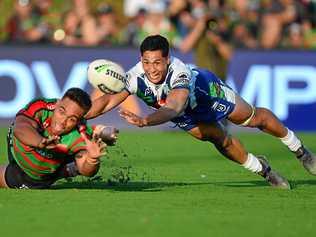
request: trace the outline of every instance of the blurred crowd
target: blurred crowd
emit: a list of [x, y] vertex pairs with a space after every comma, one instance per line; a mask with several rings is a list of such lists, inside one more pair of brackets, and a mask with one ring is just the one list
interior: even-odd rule
[[[183, 52], [195, 51], [197, 65], [209, 68], [221, 75], [225, 70], [226, 65], [232, 55], [234, 49], [238, 48], [251, 49], [316, 49], [316, 1], [312, 0], [159, 0], [126, 0], [122, 2], [122, 9], [114, 8], [110, 1], [98, 1], [97, 6], [91, 7], [91, 1], [85, 0], [70, 0], [64, 2], [70, 2], [66, 8], [56, 10], [53, 6], [56, 1], [50, 0], [15, 0], [12, 14], [4, 25], [5, 37], [2, 39], [3, 43], [10, 43], [37, 44], [41, 43], [70, 46], [123, 46], [127, 45], [138, 46], [144, 37], [151, 34], [161, 34], [167, 37], [173, 46]], [[219, 60], [208, 60], [215, 57]]]

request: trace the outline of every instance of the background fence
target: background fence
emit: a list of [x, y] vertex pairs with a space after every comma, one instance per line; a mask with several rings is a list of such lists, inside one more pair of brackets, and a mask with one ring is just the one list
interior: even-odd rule
[[[89, 62], [98, 58], [105, 58], [121, 63], [126, 70], [134, 65], [139, 58], [138, 50], [131, 48], [78, 48], [44, 47], [0, 46], [0, 124], [7, 124], [12, 120], [16, 112], [33, 98], [39, 96], [55, 98], [60, 96], [70, 87], [76, 86], [91, 91], [86, 78], [86, 69]], [[269, 108], [288, 126], [295, 130], [316, 131], [316, 53], [299, 51], [236, 51], [231, 61], [228, 73], [227, 82], [249, 102], [258, 106]], [[116, 110], [102, 117], [102, 121], [114, 124], [119, 127], [126, 128], [127, 124], [117, 117]], [[191, 54], [183, 54], [174, 50], [173, 54], [187, 63], [193, 63], [193, 58]], [[170, 128], [169, 124], [159, 128]], [[140, 105], [146, 111], [143, 104]]]

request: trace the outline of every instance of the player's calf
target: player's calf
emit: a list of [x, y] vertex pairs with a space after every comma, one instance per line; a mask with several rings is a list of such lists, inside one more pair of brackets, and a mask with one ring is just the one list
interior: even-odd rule
[[5, 180], [5, 173], [7, 166], [8, 165], [1, 165], [0, 168], [0, 188], [6, 188], [8, 187]]

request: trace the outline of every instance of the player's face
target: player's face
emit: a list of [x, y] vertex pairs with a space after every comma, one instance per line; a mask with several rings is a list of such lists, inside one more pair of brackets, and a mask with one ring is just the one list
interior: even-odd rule
[[170, 61], [168, 56], [163, 58], [161, 50], [156, 50], [154, 51], [145, 51], [142, 56], [141, 59], [142, 65], [144, 70], [147, 77], [151, 82], [155, 84], [159, 84], [163, 82], [167, 73], [168, 65]]
[[51, 130], [52, 134], [57, 135], [67, 134], [69, 132], [77, 125], [80, 120], [85, 114], [85, 112], [77, 103], [66, 97], [58, 102], [54, 111], [51, 122]]

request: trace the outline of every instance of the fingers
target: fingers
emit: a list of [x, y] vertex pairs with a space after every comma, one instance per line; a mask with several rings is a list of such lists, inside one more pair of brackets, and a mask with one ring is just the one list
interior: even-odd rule
[[56, 135], [52, 135], [47, 138], [44, 137], [38, 145], [38, 148], [43, 149], [43, 148], [52, 149], [58, 144], [60, 137]]
[[84, 132], [80, 132], [81, 137], [82, 137], [87, 144], [90, 142], [89, 138], [88, 138], [86, 133]]
[[97, 144], [99, 149], [100, 157], [106, 155], [107, 153], [107, 149], [106, 151], [107, 145], [107, 144], [103, 142], [101, 138], [99, 140], [98, 138]]
[[142, 118], [131, 112], [126, 110], [121, 109], [119, 112], [119, 115], [123, 118], [129, 123], [133, 125], [140, 126], [141, 126], [141, 122]]
[[96, 142], [99, 148], [101, 146], [103, 142], [101, 138], [99, 138]]
[[95, 142], [100, 138], [100, 134], [96, 132], [93, 132], [92, 137], [92, 141]]
[[100, 147], [100, 155], [103, 156], [107, 154], [107, 148], [106, 150], [107, 146], [104, 142]]
[[122, 109], [120, 110], [119, 111], [119, 115], [124, 118], [127, 118], [133, 117], [137, 116], [133, 113], [127, 110]]
[[46, 144], [57, 143], [59, 141], [60, 137], [56, 135], [51, 135], [53, 136], [48, 136], [50, 137], [46, 138]]
[[99, 147], [101, 151], [102, 150], [103, 150], [107, 148], [107, 144], [103, 142], [102, 143]]
[[105, 126], [103, 125], [96, 125], [93, 131], [92, 137], [92, 141], [97, 141], [100, 136], [101, 133]]

